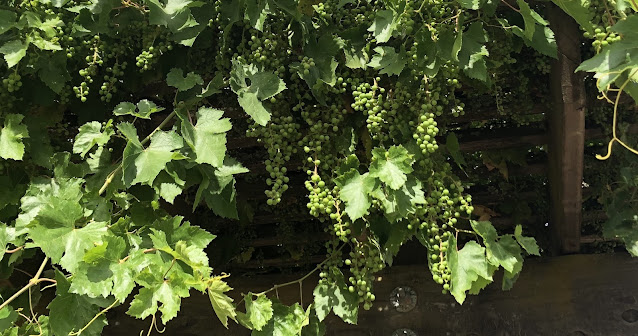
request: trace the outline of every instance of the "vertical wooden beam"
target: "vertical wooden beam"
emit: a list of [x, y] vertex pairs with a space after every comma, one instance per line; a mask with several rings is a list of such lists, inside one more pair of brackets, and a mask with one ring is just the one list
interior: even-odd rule
[[581, 32], [576, 22], [559, 8], [550, 4], [549, 15], [550, 24], [555, 36], [559, 55], [552, 65], [551, 79], [550, 86], [553, 105], [548, 119], [550, 135], [548, 151], [549, 155], [549, 177], [551, 200], [551, 225], [553, 232], [552, 242], [554, 253], [577, 253], [580, 248], [580, 236], [582, 216], [582, 188], [584, 155], [585, 99], [584, 79], [582, 74], [574, 72], [581, 61]]

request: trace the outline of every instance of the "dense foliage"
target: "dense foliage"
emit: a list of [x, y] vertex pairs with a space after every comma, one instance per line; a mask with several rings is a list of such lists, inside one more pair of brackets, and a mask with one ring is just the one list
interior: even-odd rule
[[[431, 278], [460, 303], [492, 282], [496, 269], [504, 269], [503, 289], [511, 288], [522, 268], [524, 254], [540, 254], [537, 243], [518, 226], [512, 234], [499, 234], [489, 221], [477, 221], [468, 188], [455, 174], [468, 166], [459, 150], [458, 138], [445, 126], [451, 118], [465, 114], [476, 92], [495, 92], [497, 104], [516, 95], [502, 95], [504, 78], [515, 61], [510, 54], [523, 50], [537, 60], [534, 71], [547, 74], [548, 58], [557, 56], [553, 32], [541, 14], [545, 4], [511, 3], [488, 0], [430, 1], [396, 0], [377, 1], [245, 0], [10, 0], [0, 7], [0, 73], [3, 77], [0, 89], [0, 151], [2, 174], [0, 178], [0, 259], [4, 278], [22, 261], [36, 259], [41, 266], [23, 288], [2, 295], [0, 326], [3, 335], [99, 335], [106, 324], [105, 312], [128, 301], [128, 315], [166, 324], [178, 314], [182, 299], [197, 291], [208, 294], [222, 325], [232, 320], [260, 335], [321, 335], [321, 322], [332, 311], [348, 323], [356, 323], [359, 306], [369, 310], [375, 299], [372, 285], [375, 273], [389, 265], [403, 243], [415, 236], [427, 249]], [[267, 148], [267, 205], [278, 206], [289, 185], [288, 164], [301, 157], [307, 176], [307, 211], [323, 222], [330, 235], [326, 259], [313, 270], [321, 276], [312, 304], [283, 305], [265, 292], [245, 295], [241, 309], [228, 295], [227, 274], [214, 272], [204, 251], [216, 236], [166, 211], [165, 206], [188, 194], [194, 194], [192, 207], [206, 206], [219, 216], [237, 219], [235, 176], [248, 170], [227, 152], [228, 134], [235, 129], [226, 113], [237, 106], [251, 118], [248, 133]], [[598, 3], [556, 0], [556, 4], [577, 20], [597, 54], [579, 68], [596, 74], [598, 89], [617, 105], [623, 92], [638, 99], [638, 7], [632, 0]], [[55, 297], [48, 305], [49, 315], [36, 315], [31, 297], [45, 288], [55, 288]], [[636, 245], [636, 231], [628, 230], [627, 243]], [[613, 142], [629, 147], [616, 136], [615, 127]]]

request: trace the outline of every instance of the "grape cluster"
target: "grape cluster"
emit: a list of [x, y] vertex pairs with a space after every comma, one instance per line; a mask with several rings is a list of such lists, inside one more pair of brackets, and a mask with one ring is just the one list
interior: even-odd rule
[[435, 152], [438, 148], [438, 145], [435, 138], [438, 134], [438, 130], [436, 121], [434, 119], [434, 113], [427, 113], [433, 107], [423, 104], [421, 108], [423, 112], [419, 118], [420, 122], [416, 128], [416, 132], [413, 134], [413, 138], [416, 140], [417, 144], [422, 151], [422, 155], [428, 155]]
[[343, 255], [342, 249], [344, 245], [340, 245], [340, 240], [336, 239], [332, 239], [325, 242], [326, 253], [328, 257], [325, 262], [321, 266], [319, 275], [320, 277], [320, 281], [326, 281], [333, 284], [337, 281], [334, 275], [341, 273], [340, 268], [343, 267], [344, 262], [342, 257]]
[[127, 66], [127, 62], [123, 62], [122, 64], [116, 63], [111, 67], [106, 67], [106, 73], [104, 76], [104, 81], [100, 88], [99, 93], [102, 101], [110, 102], [112, 98], [114, 93], [116, 93], [118, 89], [117, 86], [119, 79], [124, 75], [124, 71]]
[[23, 78], [16, 72], [10, 72], [8, 76], [2, 80], [2, 83], [5, 89], [10, 93], [17, 91], [21, 88], [22, 84], [21, 79]]
[[139, 72], [143, 72], [151, 69], [152, 65], [156, 63], [159, 57], [160, 56], [168, 51], [173, 49], [173, 46], [170, 41], [166, 41], [162, 42], [159, 42], [157, 47], [152, 45], [150, 45], [141, 52], [136, 58], [136, 67], [140, 68]]
[[301, 111], [301, 115], [308, 126], [308, 131], [298, 143], [298, 146], [303, 147], [304, 152], [308, 155], [306, 160], [308, 164], [316, 166], [321, 170], [328, 171], [337, 164], [337, 158], [334, 149], [334, 142], [330, 140], [337, 136], [336, 135], [347, 111], [336, 104], [332, 104], [328, 106], [314, 105], [306, 106], [303, 102], [293, 108], [293, 110]]
[[372, 291], [372, 286], [375, 278], [374, 274], [385, 268], [385, 264], [382, 259], [378, 248], [369, 242], [361, 242], [355, 238], [351, 238], [351, 242], [352, 250], [349, 254], [350, 258], [345, 260], [345, 265], [350, 267], [350, 273], [353, 275], [348, 278], [350, 285], [347, 289], [352, 293], [356, 293], [359, 297], [359, 302], [362, 303], [365, 310], [369, 310], [376, 298]]
[[254, 64], [261, 68], [272, 69], [275, 74], [279, 76], [283, 76], [287, 70], [283, 63], [283, 62], [287, 57], [285, 48], [278, 47], [284, 43], [281, 39], [281, 36], [268, 31], [259, 34], [259, 32], [251, 28], [251, 36], [248, 41], [242, 40], [242, 42], [238, 48], [238, 52], [241, 52], [243, 56], [238, 57], [241, 60], [245, 60], [247, 64]]
[[94, 78], [98, 73], [98, 67], [104, 63], [103, 54], [105, 48], [105, 44], [101, 42], [99, 35], [96, 35], [91, 39], [82, 42], [86, 46], [91, 45], [90, 49], [91, 53], [84, 58], [87, 64], [85, 68], [79, 70], [78, 73], [83, 79], [79, 86], [74, 86], [73, 89], [76, 96], [78, 98], [83, 102], [87, 102], [87, 97], [90, 91], [89, 84], [94, 83]]
[[335, 207], [335, 199], [333, 195], [333, 190], [327, 187], [325, 182], [321, 179], [320, 175], [312, 171], [308, 171], [311, 176], [310, 181], [305, 181], [305, 186], [309, 193], [309, 201], [307, 206], [312, 216], [319, 217], [323, 214], [332, 214]]
[[600, 51], [603, 48], [611, 44], [612, 43], [620, 41], [622, 37], [611, 30], [611, 25], [606, 26], [596, 26], [595, 30], [593, 35], [587, 32], [583, 33], [584, 37], [594, 39], [594, 41], [592, 41], [592, 45], [596, 51]]
[[[258, 141], [262, 142], [267, 149], [269, 158], [266, 162], [266, 170], [269, 175], [265, 183], [272, 188], [264, 192], [268, 196], [267, 205], [275, 205], [280, 203], [282, 194], [289, 188], [288, 184], [289, 178], [286, 174], [288, 170], [286, 163], [290, 161], [292, 155], [297, 153], [298, 149], [292, 145], [299, 137], [300, 124], [296, 123], [291, 115], [285, 115], [281, 109], [273, 109], [273, 114], [270, 122], [265, 126], [260, 126], [254, 123], [247, 132], [247, 135], [251, 137], [258, 137]], [[271, 103], [275, 103], [277, 98], [271, 97]]]
[[379, 86], [375, 83], [381, 79], [377, 77], [374, 84], [366, 83], [362, 83], [353, 90], [352, 94], [354, 101], [350, 106], [356, 111], [362, 111], [367, 115], [366, 126], [372, 138], [379, 141], [387, 140], [388, 134], [384, 130], [387, 126], [393, 124], [392, 116], [396, 110], [390, 108], [390, 103], [384, 100], [386, 89]]

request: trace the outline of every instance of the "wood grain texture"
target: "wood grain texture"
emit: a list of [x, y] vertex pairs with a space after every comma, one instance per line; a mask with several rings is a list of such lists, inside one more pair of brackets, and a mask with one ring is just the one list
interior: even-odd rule
[[581, 61], [580, 40], [581, 33], [576, 22], [559, 8], [553, 5], [549, 9], [549, 19], [552, 29], [555, 33], [558, 52], [558, 58], [553, 62], [550, 87], [554, 106], [548, 117], [550, 134], [548, 150], [550, 191], [551, 195], [551, 220], [550, 224], [553, 229], [553, 253], [574, 253], [580, 251], [580, 236], [582, 217], [582, 192], [585, 128], [585, 93], [584, 82], [582, 73], [574, 73]]
[[[448, 295], [442, 295], [424, 266], [399, 266], [388, 269], [375, 284], [377, 301], [372, 310], [360, 312], [358, 326], [348, 325], [332, 315], [327, 319], [327, 336], [390, 336], [397, 329], [408, 328], [420, 335], [515, 336], [519, 335], [540, 336], [605, 336], [638, 335], [638, 260], [623, 254], [604, 255], [573, 255], [541, 259], [527, 260], [520, 278], [511, 291], [502, 292], [498, 282], [491, 285], [478, 296], [469, 296], [465, 304], [460, 306]], [[230, 329], [223, 328], [214, 314], [207, 297], [193, 292], [191, 297], [184, 300], [179, 316], [169, 324], [163, 336], [250, 335], [247, 331], [231, 323]], [[300, 275], [264, 275], [253, 277], [230, 277], [229, 282], [235, 289], [235, 293], [264, 290], [273, 285], [294, 279]], [[105, 330], [104, 335], [138, 335], [140, 330], [147, 330], [149, 321], [140, 321], [127, 317], [122, 310], [116, 310], [114, 314], [110, 314], [110, 324]], [[398, 312], [391, 306], [389, 298], [391, 291], [398, 286], [409, 286], [417, 292], [417, 305], [413, 310], [403, 313]], [[279, 290], [279, 296], [282, 301], [289, 304], [299, 300], [299, 289], [296, 285]], [[310, 278], [304, 283], [303, 290], [304, 304], [309, 304], [316, 278]]]

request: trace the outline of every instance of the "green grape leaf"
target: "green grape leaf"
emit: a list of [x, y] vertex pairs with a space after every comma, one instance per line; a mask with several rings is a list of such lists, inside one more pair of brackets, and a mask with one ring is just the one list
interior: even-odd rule
[[295, 70], [300, 77], [307, 83], [313, 94], [321, 104], [325, 104], [324, 90], [321, 89], [324, 83], [333, 87], [336, 82], [336, 76], [335, 71], [338, 64], [334, 56], [339, 52], [339, 39], [330, 34], [324, 34], [317, 41], [313, 37], [304, 47], [304, 53], [316, 64], [306, 64], [307, 68], [301, 63], [295, 63], [291, 64], [290, 69]]
[[[246, 113], [250, 115], [254, 121], [263, 126], [267, 124], [270, 119], [270, 113], [262, 103], [262, 101], [271, 98], [287, 88], [285, 83], [273, 73], [260, 71], [253, 65], [246, 65], [234, 59], [231, 74], [230, 84], [232, 91], [238, 95], [238, 101]], [[250, 86], [246, 83], [247, 78], [250, 82]]]
[[62, 50], [62, 47], [57, 43], [55, 43], [45, 39], [39, 35], [35, 35], [31, 40], [30, 42], [37, 47], [42, 50], [51, 51], [55, 51]]
[[498, 239], [498, 234], [496, 230], [493, 226], [489, 221], [475, 221], [470, 221], [471, 225], [475, 232], [479, 234], [484, 240], [490, 242], [494, 241]]
[[393, 189], [397, 190], [404, 186], [407, 179], [407, 175], [413, 171], [412, 166], [414, 160], [407, 150], [402, 146], [392, 146], [387, 151], [382, 148], [375, 148], [372, 152], [373, 156], [369, 171], [370, 177], [374, 177], [378, 178]]
[[164, 110], [164, 108], [162, 107], [158, 107], [154, 102], [144, 99], [137, 103], [137, 105], [138, 113], [134, 115], [137, 117], [146, 119], [150, 119], [150, 115], [153, 113], [159, 112]]
[[203, 249], [188, 243], [183, 240], [178, 241], [175, 243], [168, 243], [165, 231], [160, 231], [154, 228], [150, 228], [152, 233], [149, 236], [155, 248], [172, 256], [176, 261], [178, 260], [183, 262], [194, 270], [202, 274], [209, 274], [211, 270], [209, 263], [208, 257]]
[[395, 12], [391, 10], [380, 10], [376, 11], [375, 18], [372, 24], [368, 29], [369, 32], [372, 32], [378, 43], [384, 43], [388, 41], [392, 37], [392, 33], [396, 30], [398, 22], [397, 17]]
[[77, 164], [71, 162], [71, 154], [67, 152], [59, 152], [52, 155], [50, 160], [51, 164], [52, 164], [55, 178], [79, 178], [83, 177], [89, 173], [89, 168], [88, 164], [84, 162]]
[[265, 108], [255, 93], [246, 91], [243, 88], [238, 94], [238, 101], [240, 105], [248, 115], [252, 117], [254, 121], [263, 126], [267, 124], [271, 117], [271, 113]]
[[[505, 269], [502, 282], [502, 290], [509, 290], [511, 289], [518, 278], [522, 270], [523, 264], [523, 260], [521, 256], [519, 262], [517, 262], [514, 266], [514, 268], [510, 271]], [[513, 242], [513, 240], [510, 235], [509, 237]], [[516, 242], [512, 243], [516, 244]]]
[[515, 269], [520, 269], [523, 263], [523, 259], [521, 253], [521, 248], [511, 235], [506, 235], [501, 237], [498, 241], [492, 243], [486, 248], [489, 261], [494, 264], [499, 263], [507, 272], [514, 272]]
[[593, 13], [590, 9], [590, 0], [552, 0], [553, 3], [560, 7], [563, 11], [569, 15], [579, 24], [581, 28], [590, 33], [594, 33], [593, 18]]
[[324, 320], [330, 311], [334, 311], [336, 315], [340, 317], [347, 323], [356, 324], [358, 312], [358, 298], [356, 293], [350, 293], [344, 279], [343, 274], [339, 271], [334, 271], [334, 282], [330, 282], [325, 280], [320, 281], [313, 292], [314, 296], [315, 310], [317, 317], [320, 322]]
[[134, 115], [136, 108], [135, 104], [128, 102], [121, 102], [115, 107], [113, 111], [114, 115], [118, 116], [125, 115]]
[[624, 243], [627, 250], [633, 257], [638, 256], [638, 218], [635, 211], [632, 207], [627, 205], [625, 197], [630, 198], [627, 196], [620, 198], [625, 193], [619, 193], [607, 207], [606, 212], [608, 217], [607, 221], [603, 224], [603, 228], [602, 233], [605, 238], [614, 239], [619, 239]]
[[29, 137], [27, 126], [22, 123], [24, 116], [20, 114], [7, 114], [5, 117], [4, 126], [0, 132], [0, 156], [4, 159], [22, 160], [25, 152], [25, 147], [22, 140]]
[[183, 221], [184, 217], [178, 216], [174, 217], [166, 218], [160, 220], [156, 220], [152, 225], [152, 227], [165, 233], [167, 245], [168, 244], [172, 246], [181, 241], [186, 241], [193, 246], [203, 250], [216, 237], [198, 226], [193, 226], [187, 221]]
[[634, 15], [627, 17], [624, 19], [617, 22], [611, 29], [616, 32], [623, 35], [627, 38], [634, 38], [638, 37], [638, 16]]
[[483, 238], [485, 246], [487, 258], [490, 263], [496, 267], [501, 266], [509, 272], [513, 272], [519, 262], [521, 265], [523, 261], [521, 254], [521, 248], [511, 235], [498, 236], [497, 231], [489, 221], [472, 221], [470, 222], [475, 232], [476, 232]]
[[181, 187], [174, 183], [161, 183], [159, 186], [158, 190], [158, 194], [165, 200], [169, 203], [172, 204], [177, 196], [181, 194], [183, 190], [182, 187]]
[[83, 157], [95, 146], [102, 147], [109, 141], [114, 132], [109, 122], [105, 127], [103, 132], [101, 123], [94, 121], [80, 126], [79, 131], [75, 138], [73, 146], [73, 153], [79, 154]]
[[[137, 318], [142, 319], [153, 314], [159, 310], [162, 314], [162, 322], [165, 324], [176, 316], [180, 308], [182, 298], [190, 296], [188, 290], [177, 286], [172, 286], [170, 281], [162, 281], [154, 287], [142, 287], [131, 302], [130, 307], [126, 313]], [[157, 305], [161, 302], [161, 306]]]
[[382, 74], [394, 75], [398, 75], [402, 72], [404, 68], [407, 63], [407, 58], [405, 50], [403, 48], [397, 53], [393, 47], [380, 46], [375, 48], [374, 50], [376, 53], [368, 64], [372, 68], [380, 70], [379, 73]]
[[234, 179], [232, 175], [228, 176], [220, 176], [216, 170], [211, 166], [207, 165], [199, 165], [198, 168], [199, 172], [201, 173], [202, 179], [197, 190], [193, 204], [193, 210], [198, 206], [202, 199], [205, 199], [207, 195], [216, 194], [222, 193], [227, 186], [234, 183]]
[[2, 34], [6, 32], [15, 27], [17, 16], [15, 12], [7, 10], [1, 9], [0, 10], [0, 34]]
[[204, 27], [197, 22], [191, 13], [189, 6], [201, 6], [202, 2], [189, 0], [168, 0], [165, 5], [159, 0], [149, 0], [145, 3], [149, 6], [149, 22], [154, 25], [158, 25], [165, 26], [174, 33], [173, 38], [181, 44], [188, 46], [192, 45], [197, 37]]
[[461, 153], [458, 139], [455, 133], [451, 132], [447, 134], [446, 143], [446, 147], [450, 155], [460, 168], [467, 165]]
[[504, 28], [509, 30], [518, 36], [522, 38], [526, 45], [533, 48], [544, 55], [556, 58], [557, 56], [557, 47], [553, 32], [549, 27], [540, 25], [534, 29], [534, 34], [532, 39], [527, 38], [524, 31], [519, 27], [510, 25], [506, 19], [499, 18], [497, 20]]
[[128, 142], [124, 150], [122, 166], [123, 168], [123, 180], [126, 186], [130, 186], [139, 183], [145, 183], [151, 185], [154, 180], [157, 176], [176, 155], [175, 150], [182, 148], [183, 144], [183, 139], [173, 131], [166, 132], [160, 131], [154, 133], [151, 137], [149, 147], [143, 148], [137, 137], [135, 129], [122, 128], [122, 123], [117, 127], [128, 138]]
[[362, 175], [355, 169], [351, 169], [350, 171], [338, 177], [334, 182], [340, 187], [339, 198], [346, 203], [345, 211], [353, 221], [364, 216], [368, 211], [371, 205], [371, 200], [370, 193], [375, 189], [376, 180], [368, 172]]
[[458, 61], [458, 55], [460, 51], [462, 46], [463, 36], [463, 31], [459, 31], [455, 34], [454, 30], [446, 30], [440, 34], [438, 41], [436, 42], [436, 46], [438, 50], [437, 54], [441, 59], [446, 60], [451, 60]]
[[67, 69], [67, 56], [63, 53], [56, 53], [45, 58], [40, 58], [37, 66], [39, 78], [52, 90], [56, 93], [60, 94], [64, 88], [66, 83], [71, 78]]
[[[83, 180], [71, 178], [73, 179], [34, 179], [29, 186], [26, 193], [21, 200], [21, 209], [22, 211], [16, 220], [16, 228], [23, 229], [32, 223], [42, 210], [48, 210], [51, 215], [53, 210], [61, 210], [53, 216], [56, 221], [64, 222], [69, 221], [68, 217], [78, 218], [82, 217], [83, 209], [79, 203], [82, 196], [81, 191]], [[58, 208], [51, 206], [51, 203], [58, 203]]]
[[245, 17], [252, 27], [260, 31], [262, 31], [264, 23], [266, 19], [269, 12], [268, 1], [260, 0], [245, 0]]
[[528, 253], [532, 255], [540, 256], [540, 251], [539, 247], [536, 242], [536, 240], [532, 237], [526, 237], [522, 236], [522, 227], [520, 224], [516, 226], [514, 236], [516, 240], [524, 250]]
[[116, 106], [113, 111], [114, 115], [120, 116], [123, 115], [131, 115], [140, 118], [146, 119], [150, 119], [150, 114], [158, 112], [165, 110], [163, 107], [159, 107], [153, 102], [145, 99], [138, 102], [137, 106], [129, 102], [122, 102]]
[[458, 55], [460, 65], [469, 77], [483, 81], [487, 81], [487, 68], [485, 58], [490, 55], [485, 45], [488, 41], [487, 34], [483, 27], [482, 22], [474, 22], [469, 26], [468, 30], [463, 33], [462, 45]]
[[268, 323], [261, 331], [253, 329], [252, 336], [295, 336], [300, 334], [303, 326], [307, 324], [309, 319], [309, 309], [306, 313], [301, 306], [297, 303], [289, 307], [275, 301], [273, 304], [273, 316]]
[[420, 181], [412, 176], [409, 176], [406, 182], [399, 190], [378, 187], [370, 194], [375, 198], [382, 202], [384, 213], [385, 211], [385, 216], [389, 221], [394, 222], [404, 218], [409, 214], [414, 213], [416, 209], [414, 205], [426, 203], [424, 191], [422, 189], [422, 185]]
[[183, 74], [183, 70], [178, 68], [173, 68], [167, 75], [166, 83], [170, 86], [174, 87], [178, 89], [178, 91], [185, 91], [190, 89], [198, 85], [202, 85], [204, 84], [203, 80], [200, 75], [193, 72], [189, 72], [185, 77]]
[[535, 33], [536, 25], [539, 24], [542, 26], [547, 26], [548, 22], [541, 17], [537, 12], [530, 8], [530, 6], [523, 0], [517, 0], [519, 7], [519, 11], [523, 18], [525, 27], [524, 30], [524, 35], [528, 40], [532, 40]]
[[202, 90], [201, 93], [197, 94], [198, 99], [199, 98], [205, 98], [221, 92], [223, 91], [221, 91], [225, 86], [223, 77], [221, 73], [217, 73]]
[[209, 193], [205, 195], [205, 200], [208, 207], [217, 215], [223, 217], [234, 219], [238, 219], [238, 215], [236, 203], [236, 195], [235, 182], [234, 178], [218, 193]]
[[256, 300], [253, 300], [253, 293], [249, 293], [244, 296], [246, 310], [246, 314], [250, 321], [252, 328], [255, 330], [261, 331], [264, 326], [268, 323], [273, 316], [273, 312], [272, 303], [270, 299], [264, 295], [259, 295]]
[[457, 251], [457, 242], [452, 234], [450, 238], [448, 257], [448, 262], [451, 273], [451, 293], [461, 305], [466, 297], [466, 292], [472, 288], [474, 282], [481, 278], [492, 281], [492, 277], [488, 272], [488, 263], [485, 254], [485, 248], [481, 246], [474, 241], [467, 242], [463, 248]]
[[154, 299], [154, 294], [152, 290], [148, 288], [141, 288], [134, 298], [130, 305], [129, 309], [126, 313], [130, 315], [137, 318], [142, 319], [156, 312], [158, 308], [157, 299]]
[[[19, 315], [18, 314], [11, 306], [7, 306], [1, 310], [0, 311], [0, 332], [4, 332], [4, 331], [12, 326], [17, 319]], [[5, 335], [4, 333], [1, 335]]]
[[235, 159], [227, 155], [224, 160], [223, 165], [217, 168], [215, 174], [220, 177], [231, 176], [237, 174], [245, 173], [250, 171], [246, 168], [239, 162]]
[[366, 27], [362, 25], [357, 27], [350, 28], [340, 32], [341, 40], [339, 44], [341, 50], [343, 50], [345, 58], [345, 64], [348, 68], [355, 69], [366, 69], [369, 61], [369, 56], [368, 51], [365, 47], [367, 43], [366, 38]]
[[4, 223], [0, 222], [0, 261], [3, 258], [5, 253], [7, 244], [12, 240], [11, 237], [10, 230], [15, 231], [15, 230], [16, 229], [7, 227]]
[[483, 7], [487, 1], [488, 0], [459, 0], [459, 2], [463, 8], [475, 10], [477, 10]]
[[84, 256], [75, 273], [70, 286], [70, 292], [91, 297], [107, 297], [112, 294], [119, 302], [124, 302], [133, 290], [135, 286], [133, 278], [138, 271], [135, 264], [143, 252], [138, 250], [136, 253], [129, 254], [126, 243], [123, 238], [114, 236], [107, 236], [102, 244], [99, 244], [89, 249]]
[[358, 170], [360, 163], [359, 159], [356, 154], [351, 154], [344, 159], [336, 170], [337, 175], [342, 175], [348, 172], [353, 169]]
[[[53, 335], [67, 335], [71, 332], [88, 325], [86, 330], [82, 331], [82, 335], [98, 336], [102, 334], [102, 329], [107, 325], [107, 321], [104, 315], [98, 316], [101, 308], [93, 303], [91, 299], [87, 297], [69, 292], [70, 284], [66, 277], [61, 272], [56, 271], [55, 279], [57, 283], [56, 288], [56, 296], [48, 306], [50, 320], [49, 322]], [[93, 321], [92, 320], [97, 316], [97, 318]], [[90, 320], [92, 323], [89, 325]]]
[[186, 142], [193, 150], [196, 155], [196, 163], [206, 163], [218, 168], [223, 165], [226, 152], [226, 134], [232, 127], [229, 118], [222, 118], [223, 111], [215, 109], [201, 107], [197, 113], [197, 122], [194, 127], [186, 116], [180, 115], [182, 122], [182, 134]]
[[228, 319], [231, 319], [237, 322], [236, 318], [237, 314], [235, 307], [233, 304], [233, 299], [228, 296], [224, 293], [233, 289], [224, 281], [218, 278], [212, 278], [207, 289], [210, 301], [217, 316], [223, 325], [228, 329]]
[[[486, 279], [480, 276], [479, 276], [477, 280], [472, 283], [472, 287], [468, 290], [468, 294], [475, 295], [479, 295], [480, 291], [487, 287], [487, 285], [488, 285], [493, 282], [493, 279]], [[492, 276], [493, 275], [497, 268], [497, 267], [492, 265], [488, 263], [488, 274]], [[507, 273], [507, 271], [504, 272]]]
[[[165, 248], [159, 252], [142, 254], [139, 258], [142, 259], [141, 270], [134, 279], [142, 287], [131, 303], [130, 308], [127, 313], [138, 318], [144, 318], [149, 315], [154, 314], [159, 310], [162, 314], [162, 320], [164, 324], [168, 321], [176, 317], [181, 305], [181, 299], [189, 296], [191, 287], [202, 291], [204, 287], [202, 278], [209, 276], [206, 274], [201, 274], [185, 265], [165, 253]], [[153, 243], [157, 242], [153, 239]]]
[[317, 316], [315, 308], [313, 308], [311, 313], [310, 313], [308, 325], [304, 326], [301, 333], [301, 336], [324, 336], [326, 333], [326, 328], [325, 324], [320, 321]]
[[23, 42], [19, 40], [14, 40], [5, 43], [0, 49], [0, 53], [4, 54], [4, 58], [7, 63], [7, 67], [11, 68], [18, 64], [20, 61], [26, 54], [27, 49], [29, 44]]
[[[622, 75], [631, 72], [638, 68], [638, 43], [633, 39], [627, 40], [623, 39], [604, 48], [595, 56], [581, 63], [576, 71], [596, 72], [594, 77], [598, 79], [596, 82], [599, 90], [605, 91], [609, 85], [620, 78], [624, 79], [627, 77]], [[621, 26], [621, 32], [627, 33]], [[612, 28], [616, 27], [621, 24], [619, 23]]]
[[[63, 215], [50, 213], [48, 209], [43, 209], [36, 218], [36, 225], [29, 228], [29, 233], [34, 245], [39, 247], [50, 257], [53, 262], [58, 263], [67, 270], [71, 272], [75, 272], [85, 253], [88, 249], [100, 243], [107, 230], [106, 223], [102, 222], [92, 222], [81, 228], [77, 228], [69, 221], [65, 223], [58, 221], [51, 217]], [[75, 220], [80, 218], [70, 218]]]
[[254, 329], [252, 325], [252, 323], [249, 318], [246, 314], [240, 311], [236, 311], [237, 315], [236, 318], [239, 324], [250, 330], [252, 330]]
[[83, 226], [76, 226], [85, 213], [79, 201], [82, 196], [81, 188], [82, 180], [78, 179], [51, 179], [51, 180], [33, 183], [22, 200], [22, 213], [18, 218], [16, 226], [21, 227], [26, 227], [34, 246], [40, 247], [54, 263], [58, 263], [68, 271], [74, 272], [77, 266], [88, 249], [102, 242], [102, 237], [107, 233], [106, 223], [100, 222], [90, 222]]

